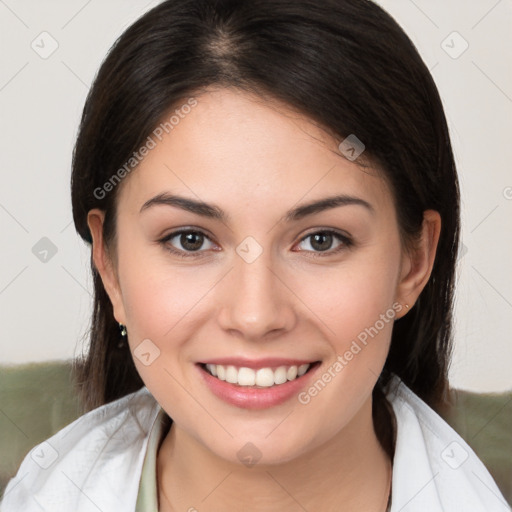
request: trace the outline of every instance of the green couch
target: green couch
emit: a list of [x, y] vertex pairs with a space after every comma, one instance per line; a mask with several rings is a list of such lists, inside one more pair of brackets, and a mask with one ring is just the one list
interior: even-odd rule
[[[8, 481], [16, 472], [23, 457], [36, 445], [75, 419], [80, 415], [80, 408], [71, 383], [71, 366], [69, 362], [57, 362], [11, 367], [0, 367], [0, 497]], [[468, 443], [482, 460], [490, 471], [508, 502], [512, 504], [512, 392], [501, 394], [479, 394], [452, 390], [453, 406], [441, 414]]]

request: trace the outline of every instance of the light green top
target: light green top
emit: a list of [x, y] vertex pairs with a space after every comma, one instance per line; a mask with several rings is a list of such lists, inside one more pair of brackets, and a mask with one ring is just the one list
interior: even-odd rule
[[161, 409], [150, 434], [140, 480], [135, 512], [158, 512], [157, 472], [157, 455], [160, 444], [167, 433], [169, 428], [169, 420], [163, 409]]

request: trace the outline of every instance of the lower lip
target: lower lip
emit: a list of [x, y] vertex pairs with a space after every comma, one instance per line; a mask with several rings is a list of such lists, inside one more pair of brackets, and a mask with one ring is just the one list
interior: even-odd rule
[[201, 375], [209, 389], [218, 397], [230, 404], [241, 408], [250, 409], [263, 409], [278, 405], [283, 403], [299, 393], [302, 388], [306, 386], [310, 379], [320, 365], [320, 362], [315, 362], [305, 374], [291, 381], [278, 385], [266, 388], [261, 388], [241, 386], [223, 381], [213, 376], [204, 368], [199, 364], [196, 365]]

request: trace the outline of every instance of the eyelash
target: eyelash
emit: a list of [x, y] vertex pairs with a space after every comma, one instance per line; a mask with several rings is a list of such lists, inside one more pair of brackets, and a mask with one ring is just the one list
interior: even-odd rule
[[[346, 235], [345, 235], [333, 230], [326, 229], [312, 232], [302, 238], [299, 243], [317, 234], [332, 235], [342, 243], [335, 250], [321, 251], [306, 251], [302, 250], [298, 252], [310, 253], [310, 256], [314, 258], [331, 256], [340, 252], [345, 249], [351, 248], [354, 244], [353, 240]], [[210, 237], [201, 231], [194, 229], [183, 229], [171, 233], [167, 235], [159, 241], [167, 251], [182, 258], [199, 257], [203, 257], [203, 251], [184, 251], [178, 250], [169, 246], [168, 242], [179, 235], [192, 233], [195, 234], [199, 234], [211, 241]]]

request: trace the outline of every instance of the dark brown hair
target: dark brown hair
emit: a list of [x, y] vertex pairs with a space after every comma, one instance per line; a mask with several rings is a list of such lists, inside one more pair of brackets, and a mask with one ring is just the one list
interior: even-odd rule
[[[391, 186], [404, 240], [419, 234], [425, 209], [432, 209], [441, 213], [442, 227], [438, 251], [431, 278], [411, 311], [394, 325], [390, 353], [373, 396], [380, 397], [392, 371], [432, 407], [438, 405], [447, 387], [447, 371], [450, 353], [454, 278], [459, 236], [459, 193], [456, 171], [444, 111], [435, 83], [410, 39], [390, 15], [369, 0], [167, 0], [148, 12], [121, 34], [101, 66], [86, 101], [74, 152], [71, 184], [74, 222], [80, 237], [91, 243], [86, 214], [95, 207], [105, 210], [104, 240], [115, 249], [116, 199], [120, 186], [105, 194], [95, 194], [140, 147], [168, 111], [209, 86], [234, 87], [283, 102], [301, 112], [341, 140], [353, 133], [366, 145], [365, 155], [378, 165]], [[89, 347], [86, 356], [78, 362], [76, 375], [88, 409], [130, 393], [143, 385], [128, 349], [118, 349], [119, 331], [111, 304], [91, 257], [95, 296]]]

